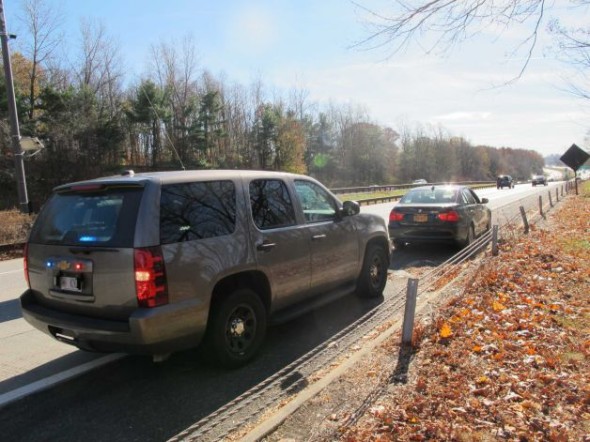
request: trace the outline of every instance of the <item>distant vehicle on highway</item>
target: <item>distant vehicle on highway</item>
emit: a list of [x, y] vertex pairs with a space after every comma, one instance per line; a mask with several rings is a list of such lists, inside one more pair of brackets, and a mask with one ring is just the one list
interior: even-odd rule
[[531, 180], [532, 184], [533, 187], [537, 185], [542, 185], [546, 186], [548, 185], [547, 178], [543, 175], [534, 175]]
[[413, 181], [412, 184], [417, 185], [421, 185], [426, 184], [428, 183], [426, 179], [417, 179]]
[[253, 357], [262, 343], [269, 320], [304, 312], [335, 293], [344, 294], [355, 290], [359, 296], [374, 297], [381, 295], [387, 280], [390, 252], [388, 230], [383, 217], [360, 212], [359, 204], [353, 201], [340, 202], [323, 184], [307, 176], [265, 171], [210, 170], [137, 174], [97, 179], [57, 187], [37, 218], [25, 249], [25, 271], [29, 288], [20, 298], [24, 318], [38, 329], [61, 341], [90, 351], [150, 354], [162, 357], [170, 352], [197, 346], [201, 341], [221, 366], [234, 367], [243, 365]]
[[504, 187], [513, 188], [514, 188], [514, 182], [513, 178], [509, 175], [499, 175], [497, 178], [497, 189], [503, 189]]
[[490, 229], [491, 225], [491, 210], [485, 205], [489, 201], [485, 198], [480, 200], [473, 190], [465, 186], [455, 185], [433, 186], [416, 187], [406, 193], [390, 212], [389, 221], [389, 231], [392, 242], [397, 249], [403, 247], [408, 243], [443, 242], [453, 242], [463, 247], [468, 245], [478, 236]]

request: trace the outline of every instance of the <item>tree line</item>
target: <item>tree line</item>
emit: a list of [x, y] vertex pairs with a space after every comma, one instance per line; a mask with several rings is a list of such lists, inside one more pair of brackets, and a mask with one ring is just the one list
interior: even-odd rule
[[[375, 122], [366, 108], [348, 104], [313, 102], [306, 90], [297, 88], [286, 91], [274, 91], [259, 78], [246, 85], [230, 81], [223, 75], [215, 75], [197, 62], [195, 42], [188, 38], [179, 44], [163, 42], [152, 46], [148, 71], [134, 82], [129, 82], [116, 43], [109, 37], [101, 24], [85, 21], [81, 27], [79, 54], [75, 62], [59, 60], [51, 56], [58, 44], [56, 18], [43, 0], [27, 0], [25, 20], [31, 35], [18, 37], [29, 43], [11, 54], [21, 135], [39, 137], [46, 149], [26, 159], [27, 184], [32, 205], [37, 208], [53, 187], [62, 183], [118, 173], [126, 168], [141, 171], [181, 169], [237, 168], [279, 170], [310, 174], [331, 187], [405, 183], [418, 178], [426, 178], [429, 182], [490, 180], [500, 173], [507, 173], [520, 180], [541, 171], [544, 162], [541, 155], [531, 150], [477, 146], [462, 138], [454, 137], [442, 128], [403, 124], [394, 129]], [[0, 83], [0, 167], [1, 209], [17, 206], [17, 200], [6, 101], [6, 83], [3, 77]]]

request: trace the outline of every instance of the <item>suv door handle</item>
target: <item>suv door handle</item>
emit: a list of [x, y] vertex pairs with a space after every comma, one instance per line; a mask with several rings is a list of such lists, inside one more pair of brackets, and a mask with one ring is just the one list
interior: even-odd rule
[[267, 252], [269, 251], [276, 246], [276, 243], [273, 243], [265, 241], [256, 246], [257, 250], [265, 252]]
[[324, 239], [326, 238], [326, 234], [316, 234], [318, 235], [313, 235], [312, 237], [312, 241]]

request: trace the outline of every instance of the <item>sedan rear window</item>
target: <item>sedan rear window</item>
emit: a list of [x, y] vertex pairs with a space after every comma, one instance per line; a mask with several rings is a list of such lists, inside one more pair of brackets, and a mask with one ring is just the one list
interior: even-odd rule
[[436, 188], [423, 188], [411, 190], [408, 192], [400, 199], [399, 204], [434, 204], [455, 203], [457, 200], [457, 190], [452, 188], [444, 188], [446, 187]]
[[142, 193], [142, 188], [101, 187], [97, 189], [78, 191], [67, 191], [56, 193], [49, 199], [40, 214], [31, 233], [30, 242], [34, 243], [76, 246], [93, 245], [116, 247], [132, 247], [138, 206]]

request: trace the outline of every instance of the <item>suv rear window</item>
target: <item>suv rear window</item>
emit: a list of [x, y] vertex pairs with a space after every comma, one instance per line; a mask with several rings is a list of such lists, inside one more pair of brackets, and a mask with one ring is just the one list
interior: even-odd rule
[[101, 186], [97, 189], [80, 191], [70, 190], [54, 193], [42, 210], [31, 233], [30, 242], [35, 243], [75, 246], [94, 245], [114, 247], [133, 247], [134, 231], [138, 208], [142, 193], [142, 188], [135, 188], [111, 186]]
[[208, 182], [196, 182], [165, 185], [162, 187], [160, 207], [160, 240], [162, 244], [167, 244], [228, 235], [234, 232], [236, 221], [236, 193], [234, 183], [230, 181], [212, 181]]

